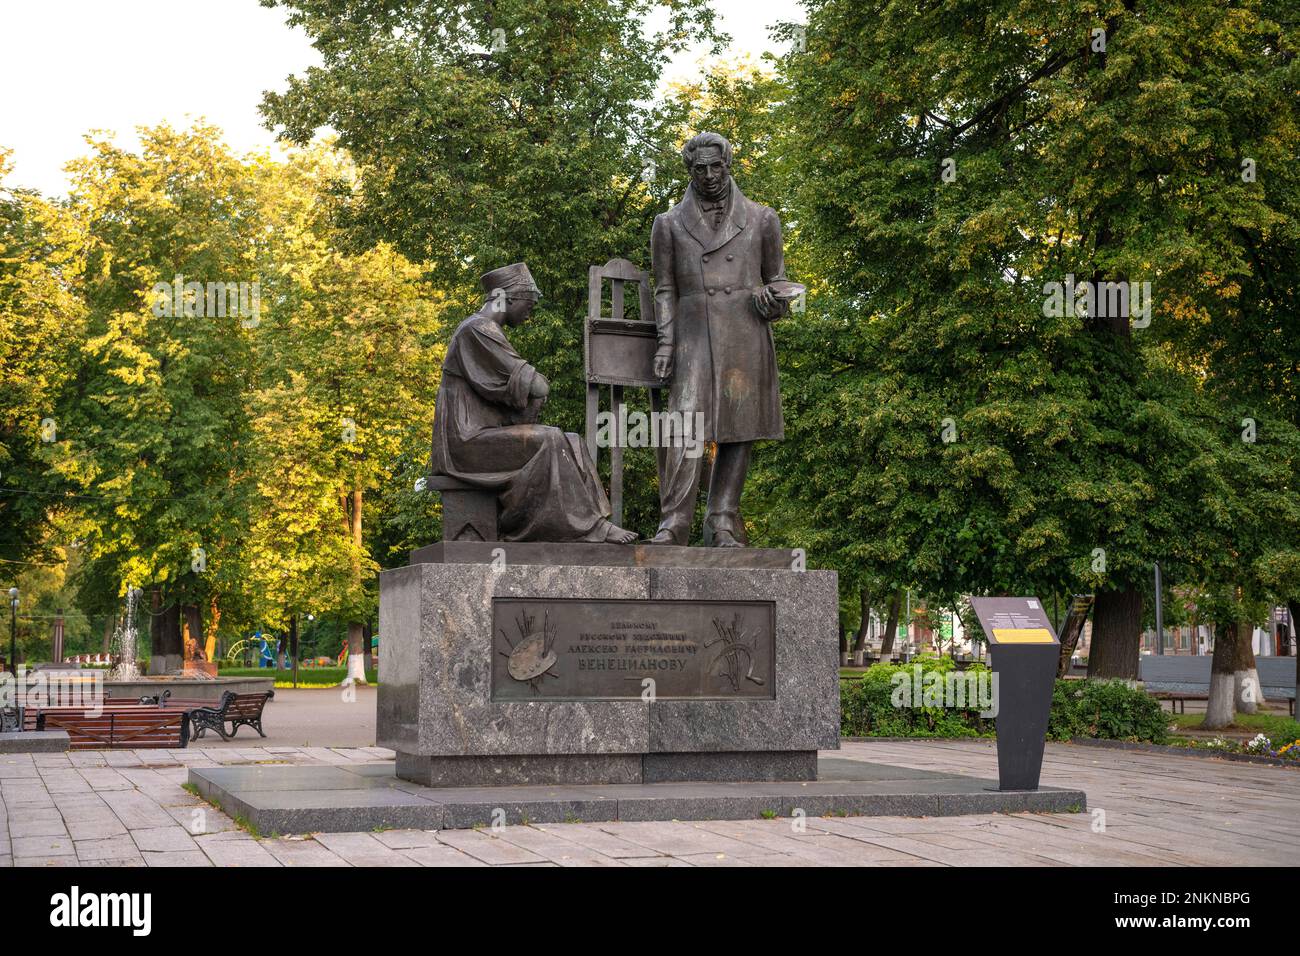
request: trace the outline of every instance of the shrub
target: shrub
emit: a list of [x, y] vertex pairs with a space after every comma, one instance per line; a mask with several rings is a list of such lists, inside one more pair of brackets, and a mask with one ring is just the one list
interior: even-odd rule
[[905, 665], [874, 665], [859, 679], [841, 680], [841, 733], [846, 736], [949, 738], [986, 736], [992, 732], [992, 722], [980, 717], [978, 705], [972, 700], [967, 707], [925, 706], [921, 695], [902, 706], [896, 706], [896, 688], [906, 682], [909, 692], [917, 682], [918, 666], [921, 683], [943, 681], [950, 689], [958, 678], [988, 673], [984, 667], [977, 665], [959, 672], [950, 658], [923, 657]]
[[[299, 683], [317, 686], [331, 686], [339, 683], [347, 677], [347, 667], [310, 667], [300, 666], [298, 670]], [[232, 667], [222, 666], [219, 670], [220, 676], [241, 677], [271, 677], [279, 681], [288, 681], [292, 669]], [[366, 671], [367, 683], [377, 683], [377, 668], [372, 668]]]
[[1058, 680], [1054, 692], [1052, 713], [1048, 733], [1050, 739], [1063, 740], [1075, 737], [1163, 743], [1167, 740], [1169, 719], [1155, 698], [1121, 680], [1100, 680], [1087, 679], [1072, 681]]
[[1077, 737], [1088, 736], [1075, 699], [1075, 695], [1086, 681], [1055, 680], [1047, 735], [1048, 739], [1062, 741]]
[[[841, 734], [847, 736], [946, 738], [989, 736], [995, 732], [995, 719], [981, 717], [978, 705], [972, 701], [965, 707], [924, 706], [924, 700], [912, 700], [908, 706], [896, 706], [895, 690], [904, 677], [915, 685], [918, 664], [922, 681], [955, 680], [959, 674], [985, 674], [989, 671], [980, 664], [957, 674], [950, 658], [921, 658], [907, 665], [873, 665], [859, 680], [841, 680]], [[1122, 681], [1096, 680], [1057, 680], [1054, 687], [1047, 737], [1055, 741], [1081, 737], [1162, 743], [1167, 739], [1168, 719], [1156, 699]]]

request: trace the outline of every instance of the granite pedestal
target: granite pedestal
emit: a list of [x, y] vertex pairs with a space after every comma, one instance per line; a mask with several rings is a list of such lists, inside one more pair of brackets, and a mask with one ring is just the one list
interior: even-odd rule
[[380, 574], [380, 677], [376, 742], [397, 752], [396, 777], [430, 787], [621, 785], [699, 781], [811, 781], [817, 778], [817, 750], [838, 749], [839, 717], [836, 575], [830, 571], [802, 570], [798, 554], [782, 550], [446, 542], [415, 552], [413, 565]]

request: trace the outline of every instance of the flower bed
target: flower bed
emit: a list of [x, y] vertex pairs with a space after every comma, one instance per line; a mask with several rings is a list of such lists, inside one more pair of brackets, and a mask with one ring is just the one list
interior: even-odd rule
[[1179, 740], [1176, 745], [1199, 751], [1209, 751], [1219, 753], [1245, 755], [1283, 760], [1300, 764], [1300, 739], [1277, 745], [1261, 732], [1249, 741], [1240, 741], [1216, 737], [1209, 740]]

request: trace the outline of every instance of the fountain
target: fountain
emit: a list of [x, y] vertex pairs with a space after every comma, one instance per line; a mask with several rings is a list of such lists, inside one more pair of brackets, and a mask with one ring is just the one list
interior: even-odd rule
[[114, 700], [156, 696], [163, 692], [160, 683], [179, 698], [218, 702], [223, 692], [230, 691], [241, 694], [264, 692], [273, 689], [274, 679], [269, 677], [217, 677], [215, 663], [206, 671], [187, 667], [174, 673], [148, 676], [142, 674], [137, 661], [138, 628], [137, 623], [137, 605], [144, 592], [139, 587], [128, 587], [126, 609], [122, 622], [115, 632], [113, 641], [118, 654], [118, 662], [109, 670], [104, 683], [105, 689]]
[[126, 611], [123, 622], [119, 623], [114, 635], [114, 643], [119, 652], [118, 663], [111, 668], [107, 676], [109, 681], [138, 681], [141, 677], [136, 658], [138, 635], [135, 617], [137, 603], [143, 592], [140, 588], [129, 587], [127, 593]]

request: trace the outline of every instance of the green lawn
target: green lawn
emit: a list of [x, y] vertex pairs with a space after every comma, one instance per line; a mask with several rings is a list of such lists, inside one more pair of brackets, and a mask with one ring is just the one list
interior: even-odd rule
[[[346, 667], [318, 667], [308, 668], [300, 666], [298, 670], [298, 687], [325, 687], [338, 685], [346, 676]], [[218, 674], [223, 677], [274, 677], [276, 687], [292, 687], [292, 669], [256, 668], [235, 668], [221, 667]], [[377, 683], [377, 668], [366, 671], [366, 681], [372, 684]]]

